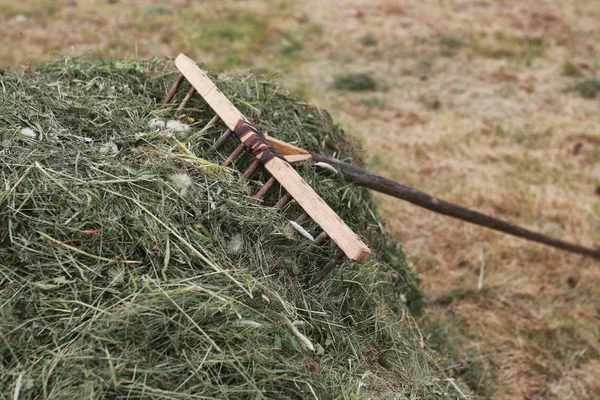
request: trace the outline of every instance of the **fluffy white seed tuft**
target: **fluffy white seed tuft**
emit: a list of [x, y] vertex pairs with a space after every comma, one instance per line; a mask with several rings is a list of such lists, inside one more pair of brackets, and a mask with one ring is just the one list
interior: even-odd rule
[[22, 128], [19, 133], [24, 136], [34, 139], [38, 138], [37, 137], [37, 133], [30, 128]]
[[171, 130], [174, 132], [178, 132], [185, 133], [189, 131], [190, 130], [190, 126], [182, 123], [176, 120], [170, 120], [166, 122], [166, 129]]
[[117, 154], [119, 150], [117, 145], [116, 144], [112, 142], [107, 142], [109, 143], [105, 143], [98, 145], [97, 150], [99, 153], [109, 155]]
[[242, 234], [238, 233], [237, 232], [227, 243], [227, 245], [229, 252], [234, 253], [238, 253], [242, 250], [244, 242], [244, 238]]
[[176, 173], [168, 176], [168, 179], [175, 188], [179, 190], [181, 195], [184, 196], [192, 185], [192, 180], [190, 176], [186, 173]]
[[151, 119], [149, 123], [149, 128], [152, 130], [162, 130], [166, 129], [166, 124], [164, 120], [154, 118], [156, 119]]

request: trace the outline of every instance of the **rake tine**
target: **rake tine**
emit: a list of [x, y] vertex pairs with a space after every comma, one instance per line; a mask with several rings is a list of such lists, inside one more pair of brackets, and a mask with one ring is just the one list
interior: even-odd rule
[[308, 214], [304, 211], [294, 222], [300, 225], [301, 224], [307, 220], [309, 218]]
[[240, 144], [228, 157], [223, 163], [222, 165], [225, 166], [230, 166], [234, 161], [238, 159], [243, 152], [244, 150], [244, 145]]
[[229, 129], [227, 129], [217, 140], [211, 148], [210, 148], [209, 152], [213, 152], [224, 145], [224, 144], [231, 136], [233, 132]]
[[199, 134], [201, 134], [205, 132], [209, 129], [216, 125], [216, 124], [220, 119], [221, 118], [217, 115], [215, 115], [199, 132]]
[[261, 188], [253, 197], [259, 200], [262, 200], [263, 198], [274, 185], [275, 185], [276, 181], [274, 177], [270, 177], [267, 181]]
[[185, 79], [184, 75], [180, 74], [170, 89], [168, 93], [166, 98], [163, 100], [163, 104], [169, 104], [172, 100], [175, 94]]
[[244, 178], [250, 178], [251, 176], [256, 170], [260, 164], [260, 160], [257, 159], [256, 158], [244, 172], [243, 175]]
[[192, 87], [188, 92], [180, 104], [177, 109], [177, 111], [181, 111], [187, 104], [196, 91], [195, 88]]
[[325, 267], [314, 276], [310, 282], [309, 286], [314, 286], [323, 280], [328, 273], [334, 268], [342, 262], [345, 257], [344, 253], [342, 251], [338, 251], [334, 257], [327, 263]]
[[323, 231], [317, 236], [311, 245], [316, 246], [318, 245], [326, 239], [329, 235], [325, 232]]
[[282, 209], [288, 202], [292, 200], [292, 196], [288, 193], [285, 194], [285, 195], [281, 197], [274, 207], [274, 208], [278, 209]]

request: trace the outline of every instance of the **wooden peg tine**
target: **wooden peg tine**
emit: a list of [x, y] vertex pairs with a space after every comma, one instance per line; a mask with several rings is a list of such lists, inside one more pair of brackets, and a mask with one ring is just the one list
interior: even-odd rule
[[213, 152], [224, 145], [224, 144], [231, 136], [233, 132], [229, 129], [227, 129], [217, 140], [211, 148], [210, 148], [209, 152]]
[[229, 166], [236, 160], [237, 160], [244, 151], [244, 145], [240, 144], [228, 157], [223, 163], [222, 165], [225, 166]]
[[169, 104], [172, 100], [175, 95], [175, 94], [185, 79], [184, 75], [180, 74], [170, 89], [166, 97], [163, 101], [163, 104]]
[[329, 235], [325, 232], [323, 231], [317, 236], [311, 245], [316, 246], [323, 242]]
[[306, 221], [309, 217], [305, 210], [294, 222], [300, 225], [301, 224]]
[[287, 193], [281, 197], [274, 207], [274, 208], [278, 209], [282, 209], [287, 203], [293, 199], [291, 195], [288, 193]]
[[177, 111], [181, 111], [187, 104], [196, 91], [194, 87], [192, 87], [188, 92], [180, 104], [177, 109]]
[[205, 132], [209, 129], [216, 125], [216, 124], [220, 119], [221, 118], [217, 115], [215, 115], [199, 132], [199, 134], [201, 134]]
[[310, 282], [310, 286], [314, 286], [323, 280], [327, 274], [343, 261], [345, 257], [344, 253], [340, 249], [336, 254], [326, 265], [325, 267], [314, 276]]
[[252, 175], [256, 170], [260, 164], [260, 160], [256, 159], [255, 159], [244, 172], [243, 175], [247, 179], [251, 177]]
[[261, 188], [253, 197], [257, 199], [261, 201], [271, 188], [275, 185], [276, 181], [274, 177], [270, 177]]

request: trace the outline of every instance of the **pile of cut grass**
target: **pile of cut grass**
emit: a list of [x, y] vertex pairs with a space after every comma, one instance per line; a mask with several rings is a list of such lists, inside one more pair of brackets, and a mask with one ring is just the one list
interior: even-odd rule
[[[0, 80], [0, 392], [18, 398], [342, 398], [450, 398], [458, 393], [436, 366], [435, 355], [422, 348], [423, 338], [411, 315], [421, 312], [422, 298], [418, 283], [395, 244], [385, 234], [367, 192], [305, 165], [299, 168], [303, 176], [373, 249], [374, 257], [363, 266], [346, 262], [317, 287], [307, 288], [305, 283], [336, 253], [333, 244], [310, 248], [308, 240], [292, 231], [287, 222], [301, 211], [293, 204], [279, 214], [269, 207], [277, 193], [261, 204], [249, 196], [259, 183], [245, 180], [237, 170], [217, 165], [234, 141], [220, 154], [207, 154], [223, 126], [198, 133], [213, 114], [198, 97], [176, 118], [192, 125], [188, 133], [149, 129], [151, 119], [173, 117], [176, 109], [159, 103], [177, 74], [170, 62], [86, 62], [66, 60], [23, 71], [9, 71]], [[304, 147], [358, 162], [357, 153], [325, 112], [300, 103], [271, 81], [252, 77], [213, 76], [220, 87], [263, 130]], [[305, 228], [317, 234], [316, 227], [308, 223]]]

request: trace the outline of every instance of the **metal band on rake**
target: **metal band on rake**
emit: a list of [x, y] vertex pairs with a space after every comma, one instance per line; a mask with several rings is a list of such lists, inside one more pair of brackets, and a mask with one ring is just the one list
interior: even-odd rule
[[256, 159], [254, 163], [257, 161], [263, 164], [267, 164], [272, 158], [277, 157], [282, 158], [280, 154], [272, 147], [270, 145], [264, 135], [260, 133], [251, 125], [247, 122], [240, 119], [234, 129], [235, 134], [239, 137], [247, 151], [254, 155]]
[[253, 197], [262, 200], [277, 181], [286, 192], [273, 207], [281, 209], [294, 198], [304, 212], [295, 222], [300, 223], [311, 217], [324, 231], [316, 237], [312, 244], [317, 245], [330, 236], [340, 250], [327, 266], [314, 277], [310, 284], [315, 284], [322, 280], [326, 274], [344, 259], [344, 255], [354, 261], [361, 263], [366, 261], [370, 256], [371, 251], [362, 241], [318, 195], [290, 165], [290, 163], [312, 158], [309, 152], [260, 133], [214, 84], [206, 74], [187, 56], [181, 54], [176, 58], [175, 63], [181, 74], [174, 83], [163, 103], [167, 104], [171, 102], [182, 83], [187, 79], [192, 87], [177, 109], [183, 109], [196, 91], [200, 94], [216, 114], [201, 131], [206, 131], [217, 123], [220, 118], [229, 128], [214, 144], [213, 149], [221, 148], [234, 133], [242, 142], [224, 162], [223, 166], [229, 166], [242, 155], [245, 150], [254, 156], [254, 160], [243, 173], [244, 177], [249, 178], [261, 164], [272, 175]]

